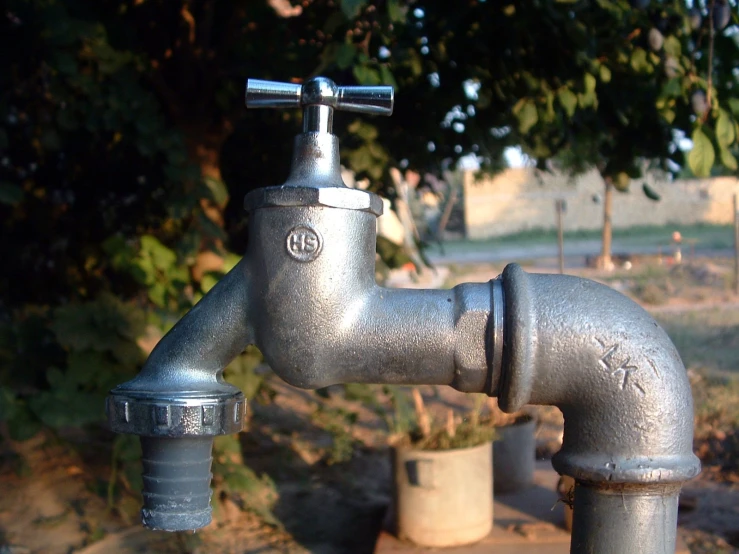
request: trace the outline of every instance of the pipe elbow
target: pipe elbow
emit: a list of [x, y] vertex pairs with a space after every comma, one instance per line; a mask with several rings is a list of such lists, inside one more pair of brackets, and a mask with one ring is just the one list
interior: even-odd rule
[[570, 276], [526, 274], [518, 265], [510, 264], [502, 275], [505, 303], [503, 366], [499, 390], [500, 404], [505, 411], [515, 411], [528, 403], [558, 406], [565, 417], [564, 444], [553, 460], [554, 468], [581, 481], [624, 483], [678, 483], [694, 477], [700, 470], [700, 463], [692, 451], [693, 427], [693, 405], [689, 379], [679, 355], [666, 333], [648, 313], [630, 299], [608, 287], [589, 280]]
[[206, 436], [238, 432], [243, 426], [245, 400], [241, 391], [221, 378], [223, 370], [248, 344], [253, 342], [253, 332], [249, 316], [249, 273], [247, 264], [242, 260], [160, 340], [150, 355], [141, 372], [133, 379], [114, 388], [107, 402], [108, 418], [113, 431], [148, 436], [176, 437], [183, 436]]

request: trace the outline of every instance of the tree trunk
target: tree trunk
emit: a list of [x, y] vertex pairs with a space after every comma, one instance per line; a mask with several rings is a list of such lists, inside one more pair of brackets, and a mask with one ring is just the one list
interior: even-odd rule
[[442, 235], [449, 221], [453, 209], [456, 203], [458, 192], [456, 186], [450, 183], [450, 192], [439, 221], [437, 232], [437, 240], [442, 241]]
[[604, 177], [605, 187], [603, 209], [603, 216], [604, 214], [602, 233], [602, 250], [598, 265], [600, 269], [611, 271], [614, 266], [611, 255], [612, 253], [612, 208], [614, 187], [610, 177]]
[[[206, 125], [193, 125], [184, 129], [189, 158], [199, 165], [201, 178], [205, 179], [209, 178], [221, 182], [220, 159], [221, 148], [228, 134], [226, 130], [219, 127], [213, 128]], [[203, 238], [194, 264], [191, 268], [191, 274], [196, 281], [200, 281], [205, 273], [213, 271], [219, 271], [223, 269], [224, 261], [223, 257], [215, 252], [223, 251], [224, 247], [222, 239], [212, 238]], [[209, 199], [201, 198], [199, 203], [203, 213], [210, 221], [220, 228], [224, 228], [224, 211], [226, 203], [219, 204]]]

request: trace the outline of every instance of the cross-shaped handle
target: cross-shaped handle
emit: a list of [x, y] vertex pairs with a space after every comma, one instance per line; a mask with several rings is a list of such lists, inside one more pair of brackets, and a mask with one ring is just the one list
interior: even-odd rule
[[251, 79], [246, 80], [246, 108], [281, 108], [304, 107], [304, 132], [332, 132], [333, 109], [371, 114], [392, 115], [395, 92], [391, 86], [352, 86], [340, 87], [328, 78], [315, 77], [302, 84], [297, 84]]

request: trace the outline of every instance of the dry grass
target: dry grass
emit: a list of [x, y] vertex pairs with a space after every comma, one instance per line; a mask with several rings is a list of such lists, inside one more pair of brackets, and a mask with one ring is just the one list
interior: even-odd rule
[[735, 376], [739, 377], [739, 309], [728, 307], [716, 307], [710, 309], [656, 314], [656, 318], [668, 333], [678, 349], [687, 368], [694, 371], [710, 375], [730, 377]]

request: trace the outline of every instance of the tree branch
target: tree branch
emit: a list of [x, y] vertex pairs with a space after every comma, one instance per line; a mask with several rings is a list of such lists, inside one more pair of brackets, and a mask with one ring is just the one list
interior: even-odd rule
[[715, 32], [714, 19], [715, 0], [710, 0], [709, 17], [709, 41], [707, 79], [706, 110], [702, 118], [702, 124], [707, 120], [712, 109], [713, 68], [714, 46]]
[[183, 3], [180, 13], [183, 19], [188, 27], [188, 41], [191, 45], [195, 42], [196, 34], [196, 25], [195, 20], [191, 13], [189, 9], [188, 3]]
[[178, 118], [182, 111], [182, 105], [181, 100], [176, 91], [169, 86], [162, 76], [161, 72], [157, 67], [153, 71], [149, 72], [149, 79], [155, 91], [164, 101], [167, 110], [174, 119]]
[[214, 0], [206, 0], [204, 7], [204, 12], [201, 21], [202, 21], [198, 28], [197, 37], [198, 44], [203, 50], [203, 54], [207, 56], [207, 51], [210, 45], [210, 38], [214, 21]]

